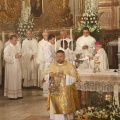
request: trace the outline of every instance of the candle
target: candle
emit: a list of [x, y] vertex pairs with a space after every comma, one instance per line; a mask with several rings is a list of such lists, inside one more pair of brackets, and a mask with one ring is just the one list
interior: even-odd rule
[[4, 44], [5, 40], [5, 36], [4, 38], [5, 35], [3, 30], [2, 32], [2, 40]]
[[118, 69], [119, 69], [118, 73], [120, 74], [120, 35], [118, 38]]
[[56, 51], [56, 44], [57, 40], [56, 42], [56, 36], [55, 39], [55, 53]]
[[63, 37], [63, 48], [65, 51], [65, 47], [64, 44], [65, 46], [64, 41], [65, 39]]
[[118, 54], [120, 54], [120, 37], [119, 35], [118, 42]]
[[71, 46], [72, 52], [73, 50], [73, 42], [72, 31], [72, 27], [70, 30], [70, 38], [72, 41]]

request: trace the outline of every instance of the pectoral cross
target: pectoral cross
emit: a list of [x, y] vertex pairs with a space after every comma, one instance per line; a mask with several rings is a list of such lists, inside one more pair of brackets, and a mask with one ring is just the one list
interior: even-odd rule
[[7, 0], [0, 0], [0, 11], [3, 11], [7, 10]]

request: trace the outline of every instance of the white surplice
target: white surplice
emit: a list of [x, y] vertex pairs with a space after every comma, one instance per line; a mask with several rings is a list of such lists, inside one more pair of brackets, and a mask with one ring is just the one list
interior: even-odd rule
[[[53, 111], [52, 103], [50, 100], [50, 120], [74, 120], [74, 113], [66, 114], [54, 114]], [[66, 86], [68, 86], [74, 84], [76, 82], [76, 78], [72, 76], [67, 74], [66, 77]], [[44, 79], [45, 79], [48, 84], [49, 82], [49, 74], [47, 74]], [[60, 63], [60, 65], [61, 65], [61, 64]]]
[[[56, 44], [56, 50], [60, 50], [59, 49], [61, 46], [61, 41], [63, 41], [63, 39], [61, 39], [57, 41]], [[64, 38], [65, 42], [66, 40], [68, 44], [68, 48], [70, 45], [70, 43], [72, 40], [68, 38]]]
[[[28, 40], [27, 38], [23, 41], [22, 46], [22, 69], [24, 82], [23, 85], [25, 87], [33, 86], [37, 86], [37, 74], [38, 66], [36, 62], [36, 57], [38, 45], [38, 43], [36, 39], [32, 38], [32, 40]], [[32, 55], [35, 57], [31, 60], [30, 61]]]
[[[108, 58], [106, 53], [104, 49], [102, 48], [101, 48], [97, 51], [97, 55], [96, 53], [95, 57], [98, 57], [98, 61], [100, 62], [100, 67], [99, 65], [100, 71], [103, 71], [109, 69], [109, 67]], [[92, 68], [94, 68], [94, 59], [91, 63]]]
[[4, 91], [4, 96], [7, 96], [9, 98], [15, 98], [22, 97], [21, 81], [22, 78], [21, 71], [20, 59], [16, 58], [15, 59], [15, 55], [18, 53], [19, 49], [18, 51], [19, 48], [10, 43], [4, 50], [4, 59], [6, 63], [5, 64], [5, 76]]
[[[96, 40], [91, 36], [90, 35], [87, 37], [86, 38], [83, 34], [83, 36], [79, 37], [76, 42], [76, 50], [75, 50], [78, 55], [78, 53], [81, 54], [81, 58], [86, 58], [88, 56], [93, 56], [94, 53], [95, 43]], [[81, 69], [88, 68], [89, 68], [89, 62], [90, 61], [86, 60], [85, 61], [84, 60], [80, 66]], [[88, 49], [82, 49], [83, 45], [84, 46], [87, 45], [88, 47]]]
[[39, 65], [38, 72], [38, 87], [43, 88], [42, 82], [43, 78], [44, 70], [43, 72], [45, 64], [43, 54], [44, 54], [43, 51], [44, 47], [47, 43], [48, 41], [43, 39], [38, 43], [38, 47], [37, 56], [36, 60]]
[[0, 86], [2, 83], [2, 68], [3, 66], [2, 61], [3, 49], [3, 43], [4, 42], [0, 41]]
[[[47, 69], [50, 63], [52, 63], [55, 59], [55, 50], [53, 50], [53, 45], [51, 43], [47, 42], [48, 43], [44, 46], [43, 53], [44, 64], [45, 62], [43, 72], [44, 74]], [[49, 84], [45, 82], [43, 84], [43, 96], [47, 97], [48, 95], [48, 90]]]

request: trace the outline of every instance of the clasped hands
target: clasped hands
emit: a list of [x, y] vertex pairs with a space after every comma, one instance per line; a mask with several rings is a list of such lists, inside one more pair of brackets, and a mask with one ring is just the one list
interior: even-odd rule
[[18, 53], [15, 55], [15, 58], [21, 58], [22, 56], [22, 54]]
[[49, 75], [50, 77], [54, 77], [55, 76], [61, 78], [65, 78], [65, 74], [64, 74], [60, 72], [56, 73], [50, 72]]

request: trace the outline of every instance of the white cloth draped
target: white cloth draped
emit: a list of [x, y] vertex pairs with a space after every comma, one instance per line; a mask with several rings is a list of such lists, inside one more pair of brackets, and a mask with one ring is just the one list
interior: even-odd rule
[[[74, 118], [74, 114], [73, 113], [67, 114], [55, 114], [53, 113], [53, 109], [51, 101], [50, 102], [50, 120], [73, 120]], [[66, 77], [66, 86], [68, 86], [74, 84], [76, 82], [76, 78], [72, 76], [67, 74]], [[47, 74], [44, 79], [45, 79], [48, 84], [49, 82], [49, 74]]]
[[44, 47], [47, 43], [48, 41], [43, 39], [38, 43], [38, 47], [37, 56], [36, 60], [39, 65], [38, 72], [38, 87], [43, 88], [42, 82], [44, 71], [43, 72], [45, 64], [44, 59], [43, 53], [44, 55], [45, 53], [43, 51]]
[[0, 42], [0, 86], [2, 83], [2, 64], [3, 66], [2, 62], [2, 58], [3, 48], [3, 44], [1, 40]]
[[20, 60], [17, 58], [15, 58], [15, 56], [18, 52], [19, 51], [17, 46], [15, 46], [11, 44], [9, 44], [4, 50], [4, 59], [6, 63], [5, 64], [5, 81], [4, 92], [4, 96], [7, 96], [9, 98], [15, 98], [22, 97], [21, 81], [22, 77], [21, 72]]
[[[95, 45], [94, 47], [95, 43], [95, 39], [91, 36], [90, 35], [87, 37], [86, 38], [83, 34], [83, 36], [79, 37], [76, 42], [76, 50], [75, 50], [78, 55], [78, 53], [81, 54], [81, 58], [86, 58], [88, 56], [93, 56], [94, 52]], [[82, 69], [86, 68], [84, 69], [89, 68], [89, 62], [90, 61], [86, 60], [81, 63], [83, 64], [80, 64], [80, 68]], [[82, 49], [83, 45], [84, 46], [87, 45], [88, 47], [88, 49]]]
[[[37, 40], [33, 38], [32, 40], [28, 40], [27, 38], [23, 41], [22, 46], [22, 69], [24, 82], [23, 85], [25, 87], [33, 86], [37, 86], [37, 72], [38, 66], [36, 62], [36, 57], [37, 51], [38, 45], [37, 47], [38, 43]], [[30, 60], [33, 55], [35, 57], [31, 60]]]

